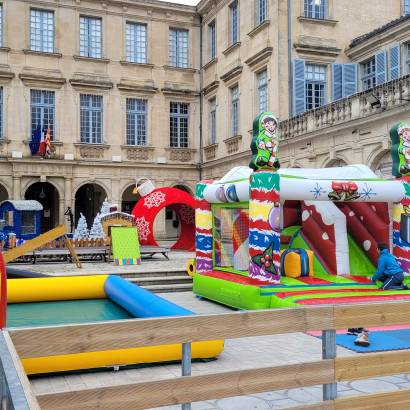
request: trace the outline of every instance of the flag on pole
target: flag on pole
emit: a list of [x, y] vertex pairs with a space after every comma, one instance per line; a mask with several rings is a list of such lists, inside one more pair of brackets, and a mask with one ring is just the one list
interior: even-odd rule
[[43, 157], [45, 156], [46, 147], [45, 144], [45, 137], [46, 129], [44, 126], [43, 129], [41, 133], [41, 137], [38, 152], [38, 154]]
[[45, 157], [50, 159], [52, 151], [51, 140], [51, 131], [49, 123], [48, 125], [45, 137]]
[[38, 153], [40, 144], [41, 136], [41, 125], [40, 122], [32, 133], [32, 138], [29, 144], [29, 145], [32, 155], [36, 155]]

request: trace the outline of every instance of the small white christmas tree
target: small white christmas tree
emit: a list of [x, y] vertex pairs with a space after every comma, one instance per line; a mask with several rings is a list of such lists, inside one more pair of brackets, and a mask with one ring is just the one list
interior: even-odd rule
[[101, 216], [109, 213], [110, 211], [110, 205], [111, 205], [107, 200], [107, 198], [105, 198], [104, 202], [102, 204], [100, 211]]
[[101, 222], [101, 217], [100, 213], [98, 213], [95, 218], [92, 225], [89, 235], [90, 238], [97, 239], [104, 238], [104, 233]]
[[85, 239], [89, 237], [89, 232], [86, 219], [84, 215], [80, 212], [80, 217], [78, 221], [78, 223], [73, 236], [73, 239]]

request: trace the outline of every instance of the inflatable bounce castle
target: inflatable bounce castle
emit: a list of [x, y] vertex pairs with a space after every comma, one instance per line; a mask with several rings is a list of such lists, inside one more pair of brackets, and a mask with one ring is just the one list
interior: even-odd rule
[[404, 272], [410, 272], [410, 148], [406, 148], [407, 135], [410, 141], [410, 124], [398, 123], [391, 131], [394, 180], [379, 179], [367, 166], [360, 165], [323, 169], [279, 169], [277, 121], [271, 113], [261, 113], [253, 123], [252, 158], [249, 167], [236, 167], [218, 181], [205, 180], [198, 183], [196, 191], [196, 267], [193, 275], [194, 291], [197, 295], [237, 308], [252, 309], [296, 306], [302, 304], [344, 303], [396, 299], [410, 299], [410, 290], [382, 291], [369, 278], [376, 270], [378, 254], [377, 242], [389, 243]]

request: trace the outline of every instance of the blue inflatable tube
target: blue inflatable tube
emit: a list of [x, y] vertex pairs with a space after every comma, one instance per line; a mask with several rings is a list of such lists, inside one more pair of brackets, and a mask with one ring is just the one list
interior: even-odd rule
[[167, 316], [177, 316], [192, 315], [193, 312], [181, 307], [158, 296], [148, 291], [117, 276], [109, 275], [104, 284], [104, 289], [106, 296], [126, 310], [136, 318], [143, 318]]

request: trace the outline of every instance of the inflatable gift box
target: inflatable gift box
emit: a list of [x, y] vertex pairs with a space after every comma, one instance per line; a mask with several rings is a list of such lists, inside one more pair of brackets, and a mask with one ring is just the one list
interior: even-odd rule
[[294, 248], [290, 248], [281, 253], [281, 274], [284, 276], [296, 278], [310, 276], [314, 276], [314, 272], [313, 265], [314, 255], [312, 251], [303, 249]]

